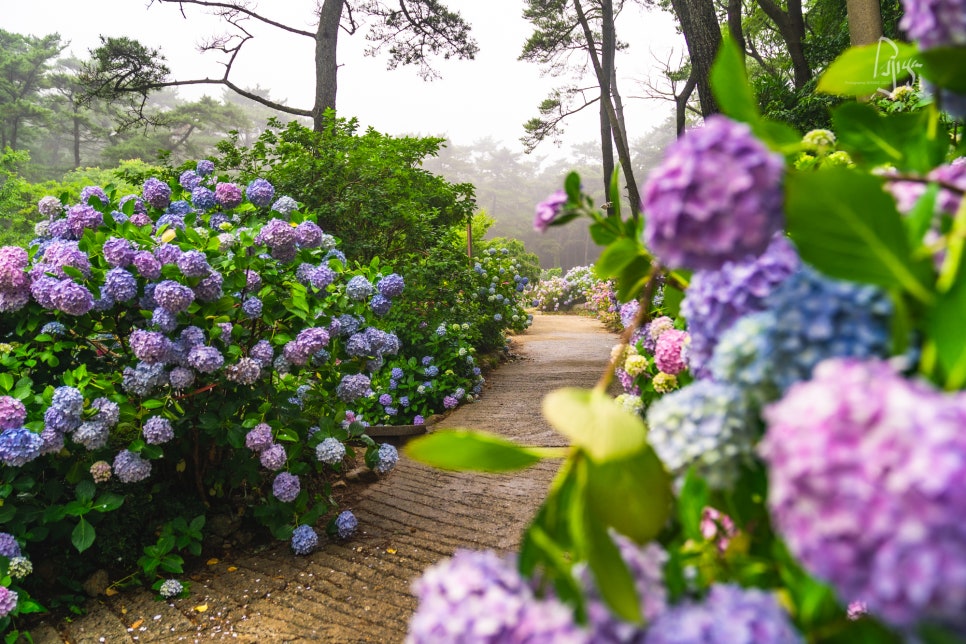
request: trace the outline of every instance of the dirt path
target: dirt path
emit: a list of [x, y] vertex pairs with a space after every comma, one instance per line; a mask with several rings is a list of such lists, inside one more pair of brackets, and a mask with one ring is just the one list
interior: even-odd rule
[[[277, 544], [257, 554], [246, 554], [208, 566], [193, 583], [190, 597], [169, 603], [155, 600], [153, 593], [139, 590], [89, 602], [89, 614], [62, 626], [61, 632], [49, 627], [33, 632], [37, 643], [194, 642], [228, 639], [244, 642], [402, 642], [416, 601], [409, 593], [410, 583], [424, 568], [462, 547], [514, 550], [528, 520], [542, 500], [558, 463], [549, 461], [513, 476], [441, 472], [401, 458], [393, 473], [368, 486], [351, 508], [359, 519], [361, 533], [346, 544], [326, 542], [309, 557], [294, 557], [286, 544]], [[514, 339], [513, 352], [523, 358], [504, 365], [492, 374], [482, 400], [459, 408], [436, 427], [464, 427], [491, 431], [535, 445], [550, 446], [565, 444], [542, 419], [539, 406], [545, 393], [562, 386], [593, 386], [604, 367], [616, 338], [592, 318], [537, 315], [529, 332]]]

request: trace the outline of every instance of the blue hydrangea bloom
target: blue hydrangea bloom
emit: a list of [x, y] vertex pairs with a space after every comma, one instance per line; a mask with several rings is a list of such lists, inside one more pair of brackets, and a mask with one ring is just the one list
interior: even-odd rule
[[336, 438], [332, 437], [328, 437], [316, 446], [316, 455], [318, 460], [323, 463], [329, 465], [334, 465], [341, 462], [345, 456], [346, 452], [344, 444]]
[[357, 301], [363, 301], [370, 297], [374, 291], [374, 287], [365, 276], [357, 275], [350, 279], [346, 287], [346, 292], [350, 299]]
[[399, 456], [396, 448], [392, 444], [384, 443], [379, 446], [377, 454], [378, 459], [373, 469], [380, 474], [385, 474], [392, 470], [398, 461]]
[[7, 429], [0, 433], [0, 462], [12, 467], [18, 467], [37, 458], [40, 454], [43, 444], [43, 440], [40, 435], [25, 428], [19, 428]]
[[267, 206], [272, 203], [275, 191], [270, 182], [262, 178], [256, 178], [247, 185], [246, 190], [246, 195], [250, 202], [256, 206], [263, 207]]
[[335, 525], [338, 537], [341, 539], [348, 539], [354, 534], [358, 526], [358, 520], [351, 511], [345, 510], [339, 514], [335, 520]]
[[163, 582], [158, 591], [160, 596], [165, 599], [171, 599], [180, 595], [183, 591], [183, 586], [179, 581], [172, 579], [168, 579]]
[[291, 546], [294, 553], [298, 555], [305, 555], [310, 553], [317, 547], [319, 539], [317, 534], [311, 526], [307, 525], [299, 525], [293, 532], [291, 540]]

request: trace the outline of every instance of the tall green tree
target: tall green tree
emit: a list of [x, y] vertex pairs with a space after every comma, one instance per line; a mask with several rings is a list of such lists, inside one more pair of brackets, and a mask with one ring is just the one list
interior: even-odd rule
[[[322, 0], [317, 4], [315, 30], [309, 30], [288, 25], [252, 8], [246, 0], [151, 0], [150, 4], [177, 5], [184, 15], [185, 5], [196, 5], [220, 17], [233, 30], [229, 35], [213, 38], [201, 46], [202, 51], [224, 54], [224, 73], [220, 78], [172, 79], [161, 52], [126, 38], [102, 38], [102, 45], [94, 51], [86, 76], [91, 95], [117, 99], [127, 95], [132, 114], [142, 116], [137, 98], [163, 87], [203, 84], [221, 85], [244, 97], [286, 114], [312, 118], [315, 130], [322, 131], [325, 110], [336, 108], [338, 62], [337, 53], [340, 30], [352, 35], [361, 29], [363, 20], [368, 20], [369, 55], [387, 52], [389, 69], [404, 65], [415, 65], [423, 78], [432, 78], [439, 75], [430, 62], [433, 57], [472, 59], [478, 51], [477, 43], [470, 37], [470, 27], [458, 13], [450, 10], [438, 0], [399, 0], [390, 4], [379, 0]], [[233, 67], [244, 45], [255, 37], [245, 26], [249, 19], [279, 30], [292, 36], [310, 39], [315, 42], [315, 89], [313, 105], [305, 108], [289, 106], [237, 85], [231, 78]]]
[[10, 32], [0, 29], [0, 149], [8, 146], [15, 149], [22, 145], [21, 139], [25, 125], [40, 122], [49, 114], [41, 102], [41, 92], [49, 87], [47, 74], [53, 61], [65, 47], [58, 34], [51, 34], [43, 37], [27, 36]]

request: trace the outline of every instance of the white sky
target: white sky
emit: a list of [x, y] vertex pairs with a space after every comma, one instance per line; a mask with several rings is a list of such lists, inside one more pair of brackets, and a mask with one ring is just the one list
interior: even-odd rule
[[[481, 50], [474, 61], [435, 61], [444, 78], [427, 83], [419, 78], [414, 67], [386, 71], [386, 58], [362, 56], [367, 44], [363, 30], [353, 36], [341, 32], [338, 52], [340, 64], [337, 106], [340, 116], [356, 116], [364, 127], [369, 125], [386, 134], [446, 136], [457, 145], [467, 145], [489, 136], [522, 153], [523, 122], [537, 115], [537, 106], [561, 80], [541, 77], [540, 66], [516, 60], [532, 27], [522, 18], [523, 0], [446, 0], [445, 5], [460, 12], [469, 23]], [[174, 78], [221, 77], [222, 70], [213, 54], [199, 54], [195, 46], [206, 37], [225, 32], [225, 25], [196, 6], [185, 5], [186, 21], [175, 5], [148, 5], [147, 0], [0, 0], [0, 28], [17, 33], [40, 35], [56, 32], [71, 43], [69, 50], [82, 59], [99, 44], [98, 36], [128, 36], [163, 51]], [[672, 50], [674, 64], [685, 47], [669, 13], [645, 12], [629, 3], [618, 23], [618, 38], [631, 46], [618, 57], [619, 86], [627, 106], [628, 133], [632, 141], [663, 121], [672, 109], [669, 102], [631, 99], [643, 93], [640, 81], [657, 71]], [[245, 45], [230, 78], [241, 87], [258, 85], [269, 90], [273, 99], [285, 98], [290, 106], [310, 108], [314, 88], [312, 40], [249, 21], [249, 25], [256, 37]], [[314, 0], [262, 0], [257, 6], [259, 12], [275, 20], [312, 31]], [[565, 145], [597, 139], [598, 134], [596, 105], [569, 123]], [[179, 89], [183, 97], [193, 98], [205, 93], [220, 97], [221, 86]], [[538, 155], [557, 155], [549, 141], [538, 148]]]

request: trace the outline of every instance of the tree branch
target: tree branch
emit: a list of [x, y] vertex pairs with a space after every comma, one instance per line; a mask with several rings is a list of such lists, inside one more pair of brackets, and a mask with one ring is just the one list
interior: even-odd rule
[[215, 15], [224, 16], [229, 13], [241, 13], [261, 22], [294, 34], [305, 36], [314, 39], [315, 33], [295, 28], [265, 17], [249, 9], [241, 2], [218, 2], [210, 0], [150, 0], [149, 6], [155, 2], [162, 4], [178, 4], [181, 10], [182, 16], [186, 18], [183, 5], [188, 4], [222, 10]]

